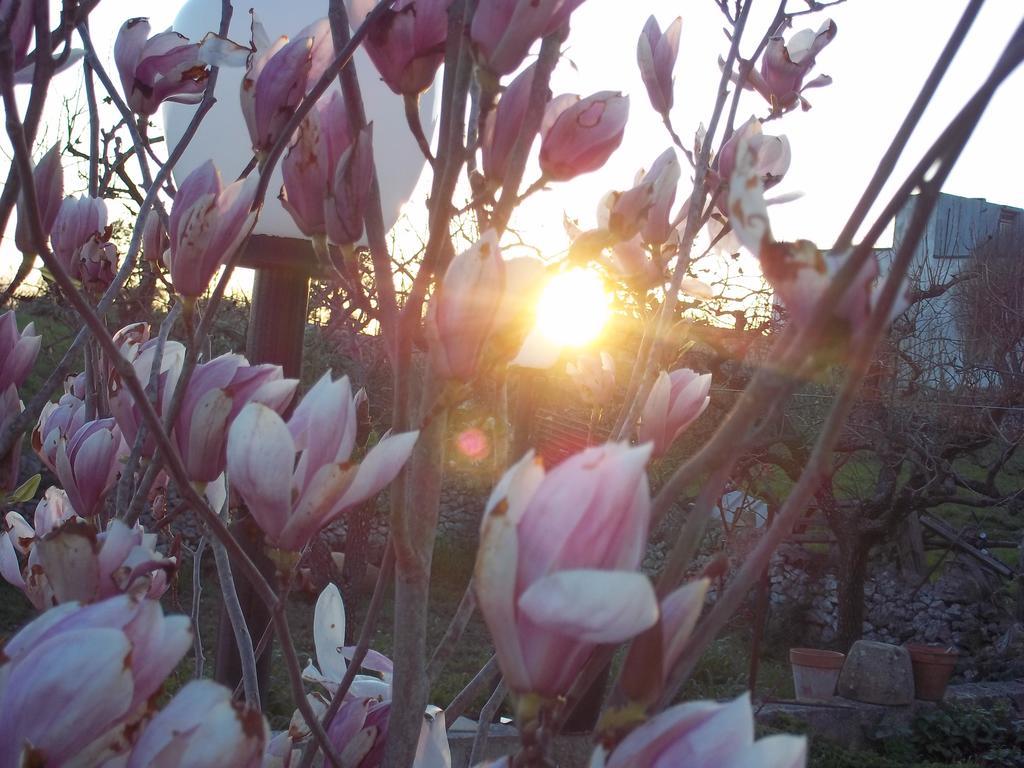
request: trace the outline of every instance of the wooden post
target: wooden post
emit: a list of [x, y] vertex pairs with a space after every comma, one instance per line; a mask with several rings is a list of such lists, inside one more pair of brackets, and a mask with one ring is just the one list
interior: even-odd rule
[[519, 461], [531, 447], [532, 429], [537, 406], [539, 384], [542, 374], [537, 370], [530, 368], [521, 368], [518, 372], [516, 403], [512, 426], [512, 451], [508, 458], [509, 465]]
[[[762, 575], [755, 589], [755, 607], [753, 623], [749, 666], [748, 671], [748, 689], [752, 698], [756, 698], [757, 684], [759, 672], [762, 639], [766, 629], [771, 595], [771, 568], [770, 563]], [[765, 526], [768, 530], [775, 520], [776, 504], [768, 504]]]
[[[299, 378], [301, 374], [305, 329], [307, 317], [310, 276], [318, 270], [309, 240], [253, 235], [250, 240], [240, 265], [257, 269], [252, 295], [246, 353], [250, 364], [271, 363], [281, 365], [286, 377]], [[229, 620], [222, 606], [218, 634], [214, 677], [218, 681], [233, 689], [241, 679], [241, 665], [236, 643]], [[264, 552], [262, 533], [246, 513], [240, 512], [231, 526], [233, 533], [264, 576], [273, 585], [276, 579], [274, 564]], [[254, 645], [270, 625], [271, 615], [248, 581], [240, 579], [235, 582], [239, 600]], [[272, 644], [268, 643], [264, 651], [257, 660], [260, 700], [266, 706], [268, 698]]]
[[1017, 581], [1016, 604], [1016, 620], [1019, 622], [1024, 622], [1024, 538], [1018, 543], [1017, 573], [1016, 577]]
[[901, 567], [905, 575], [917, 579], [925, 574], [927, 565], [925, 556], [922, 527], [917, 512], [911, 512], [907, 517], [900, 533], [898, 544], [898, 550]]

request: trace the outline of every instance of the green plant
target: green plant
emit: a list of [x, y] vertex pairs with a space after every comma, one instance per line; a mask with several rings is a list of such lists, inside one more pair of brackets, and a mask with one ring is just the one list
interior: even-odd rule
[[1002, 768], [1013, 768], [1024, 765], [1024, 734], [1007, 706], [1000, 705], [987, 709], [945, 705], [918, 714], [909, 727], [888, 728], [883, 726], [875, 732], [873, 740], [879, 752], [889, 758], [902, 761], [927, 760], [942, 764], [948, 764], [963, 760], [977, 760], [981, 765]]
[[1004, 747], [987, 751], [980, 757], [980, 764], [986, 768], [1024, 768], [1024, 751], [1017, 747]]

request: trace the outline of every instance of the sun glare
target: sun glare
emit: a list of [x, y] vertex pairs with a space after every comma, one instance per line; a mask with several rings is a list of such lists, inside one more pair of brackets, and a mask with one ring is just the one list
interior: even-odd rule
[[537, 326], [546, 338], [559, 346], [577, 347], [584, 346], [596, 339], [603, 329], [609, 317], [609, 298], [602, 280], [596, 273], [583, 269], [573, 269], [557, 275], [546, 285], [540, 299], [537, 310]]

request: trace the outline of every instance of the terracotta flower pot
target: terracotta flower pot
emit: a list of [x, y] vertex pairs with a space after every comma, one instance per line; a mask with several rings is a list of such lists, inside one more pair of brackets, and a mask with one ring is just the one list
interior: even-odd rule
[[910, 654], [913, 670], [916, 698], [928, 701], [941, 701], [943, 697], [948, 683], [956, 664], [958, 655], [955, 649], [939, 646], [932, 646], [921, 644], [905, 644], [906, 648]]
[[794, 686], [797, 700], [803, 702], [822, 702], [831, 700], [834, 695], [837, 683], [845, 658], [844, 654], [831, 651], [793, 647], [790, 651], [790, 660], [793, 672]]

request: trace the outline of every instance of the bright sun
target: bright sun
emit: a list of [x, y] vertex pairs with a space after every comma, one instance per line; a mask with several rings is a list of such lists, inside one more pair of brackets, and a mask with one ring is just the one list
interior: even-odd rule
[[545, 287], [537, 307], [537, 326], [547, 339], [560, 346], [579, 347], [590, 343], [601, 333], [609, 316], [609, 296], [606, 292], [602, 279], [594, 272], [579, 268], [557, 274]]

